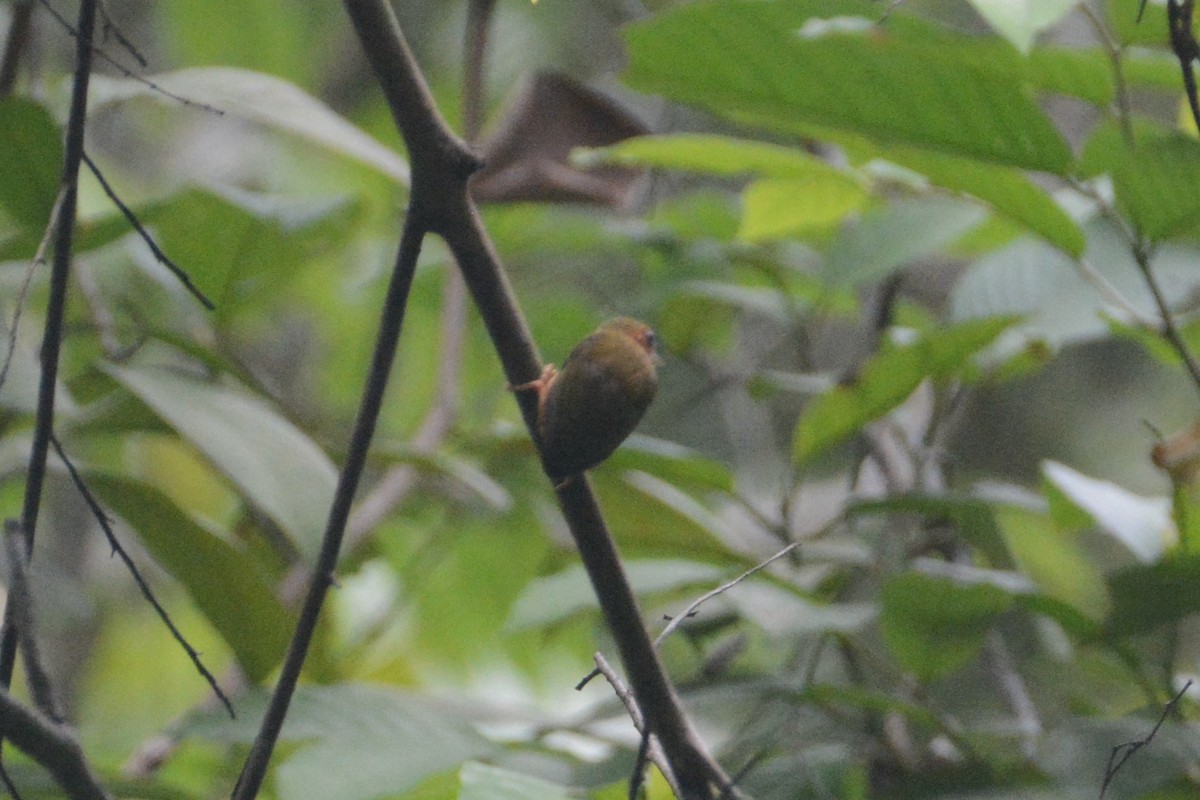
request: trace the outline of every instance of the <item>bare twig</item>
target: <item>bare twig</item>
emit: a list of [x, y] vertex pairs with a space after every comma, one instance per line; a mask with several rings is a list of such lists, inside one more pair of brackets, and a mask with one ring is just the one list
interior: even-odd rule
[[614, 693], [624, 706], [629, 717], [636, 730], [641, 734], [646, 759], [658, 768], [677, 797], [683, 796], [676, 780], [670, 763], [657, 740], [646, 727], [643, 716], [632, 693], [602, 654], [597, 652], [594, 656], [597, 674], [603, 675], [610, 685]]
[[41, 713], [57, 723], [64, 719], [56, 700], [50, 679], [44, 668], [38, 651], [32, 593], [30, 589], [27, 572], [29, 556], [24, 547], [24, 535], [17, 520], [4, 520], [4, 544], [9, 568], [8, 603], [15, 605], [14, 619], [19, 633], [20, 647], [31, 697]]
[[109, 519], [102, 508], [65, 452], [57, 438], [52, 435], [51, 441], [56, 453], [65, 466], [75, 486], [101, 528], [113, 552], [120, 558], [146, 600], [151, 606], [224, 706], [231, 719], [236, 717], [232, 703], [222, 690], [216, 679], [203, 663], [198, 652], [188, 642], [154, 594], [131, 558], [117, 539]]
[[4, 386], [16, 347], [20, 319], [34, 275], [39, 267], [45, 265], [45, 256], [52, 235], [56, 228], [64, 193], [60, 188], [44, 234], [26, 272], [16, 299], [12, 323], [7, 336], [8, 340], [2, 365], [0, 365], [0, 390]]
[[194, 297], [207, 309], [212, 310], [216, 307], [191, 280], [189, 275], [164, 253], [152, 236], [145, 228], [134, 213], [117, 195], [98, 168], [85, 152], [82, 156], [83, 161], [100, 184], [104, 192], [120, 211], [149, 248], [157, 260], [173, 274], [190, 294]]
[[67, 796], [75, 800], [111, 800], [111, 796], [102, 786], [90, 767], [77, 740], [68, 728], [56, 724], [38, 712], [19, 703], [6, 691], [0, 689], [0, 736], [9, 741], [49, 771]]
[[655, 639], [654, 643], [656, 648], [689, 617], [694, 616], [699, 607], [709, 600], [731, 589], [776, 561], [787, 555], [800, 546], [795, 542], [788, 545], [764, 561], [744, 572], [735, 578], [717, 587], [701, 596], [688, 605], [683, 612], [675, 616]]
[[148, 61], [125, 35], [111, 17], [105, 4], [101, 2], [98, 7], [102, 22], [102, 36], [106, 39], [111, 35], [131, 57], [137, 61], [140, 67], [144, 69], [148, 67]]
[[1114, 746], [1110, 752], [1099, 797], [1102, 800], [1115, 777], [1129, 760], [1144, 747], [1150, 744], [1170, 714], [1176, 707], [1192, 684], [1192, 680], [1188, 679], [1183, 686], [1165, 705], [1157, 721], [1147, 736], [1141, 739], [1122, 743]]
[[[150, 90], [176, 101], [186, 106], [215, 114], [222, 117], [225, 113], [222, 109], [172, 93], [157, 83], [134, 72], [106, 53], [103, 49], [95, 48], [92, 53], [110, 65], [125, 77], [146, 86]], [[72, 36], [78, 40], [79, 34], [75, 28], [45, 0], [40, 0], [42, 5], [60, 25]], [[89, 42], [93, 34], [89, 33]]]
[[1133, 144], [1132, 116], [1131, 103], [1122, 60], [1122, 48], [1113, 37], [1108, 28], [1089, 4], [1083, 3], [1078, 6], [1087, 19], [1094, 32], [1103, 45], [1111, 63], [1113, 71], [1117, 121], [1126, 144]]
[[1195, 359], [1175, 322], [1174, 315], [1157, 280], [1150, 262], [1149, 248], [1145, 241], [1139, 238], [1133, 242], [1131, 252], [1159, 312], [1163, 334], [1183, 362], [1196, 389], [1200, 392], [1200, 364]]

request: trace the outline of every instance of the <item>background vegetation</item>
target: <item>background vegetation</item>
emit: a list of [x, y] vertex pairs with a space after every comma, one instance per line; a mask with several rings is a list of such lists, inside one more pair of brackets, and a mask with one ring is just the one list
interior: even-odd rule
[[[487, 203], [483, 215], [543, 354], [557, 362], [602, 319], [621, 312], [652, 322], [665, 342], [660, 395], [636, 437], [592, 477], [653, 635], [697, 598], [782, 552], [778, 560], [705, 603], [662, 643], [661, 655], [703, 740], [755, 798], [978, 797], [1192, 797], [1200, 764], [1192, 697], [1180, 691], [1197, 671], [1200, 576], [1195, 421], [1200, 155], [1168, 29], [1190, 3], [798, 0], [631, 4], [504, 0], [493, 9], [483, 87], [491, 154], [515, 160], [524, 202]], [[297, 599], [320, 538], [365, 374], [409, 186], [407, 156], [340, 6], [293, 0], [110, 2], [89, 103], [88, 154], [167, 254], [216, 305], [210, 313], [158, 262], [89, 174], [83, 178], [55, 432], [183, 633], [232, 697], [239, 716], [230, 721], [107, 545], [61, 461], [52, 460], [31, 574], [44, 659], [91, 762], [118, 795], [171, 798], [226, 796], [236, 780], [295, 620]], [[601, 679], [573, 689], [612, 644], [484, 329], [472, 310], [456, 319], [453, 260], [434, 240], [423, 251], [383, 417], [337, 575], [266, 789], [280, 799], [625, 797], [639, 742], [625, 709]], [[0, 517], [20, 517], [32, 428], [48, 270], [30, 266], [57, 195], [74, 46], [52, 3], [38, 6], [15, 86], [0, 99], [0, 365]], [[459, 131], [474, 127], [461, 76], [483, 40], [468, 35], [466, 5], [400, 2], [396, 13], [445, 115]], [[607, 143], [632, 123], [576, 88], [535, 102], [520, 91], [537, 71], [566, 74], [604, 92], [653, 134], [560, 158], [569, 145]], [[55, 792], [46, 773], [14, 752], [5, 760], [24, 797]], [[1143, 739], [1167, 711], [1154, 739], [1109, 780], [1112, 748]], [[632, 171], [583, 180], [574, 170], [615, 164]], [[588, 125], [551, 127], [572, 108]], [[655, 776], [647, 795], [670, 796]]]

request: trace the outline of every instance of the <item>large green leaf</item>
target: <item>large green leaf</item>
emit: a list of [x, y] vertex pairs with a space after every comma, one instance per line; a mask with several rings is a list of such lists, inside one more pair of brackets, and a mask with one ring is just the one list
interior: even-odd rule
[[215, 302], [219, 315], [228, 315], [242, 306], [272, 296], [281, 282], [288, 280], [298, 268], [336, 243], [345, 233], [358, 208], [344, 197], [299, 200], [226, 188], [218, 190], [191, 189], [177, 195], [153, 211], [153, 230], [163, 251]]
[[1112, 609], [1107, 622], [1107, 629], [1113, 634], [1119, 636], [1147, 633], [1165, 624], [1175, 623], [1200, 611], [1200, 554], [1176, 552], [1156, 564], [1135, 566], [1116, 573], [1108, 580], [1112, 601]]
[[908, 168], [920, 172], [936, 185], [971, 195], [988, 204], [999, 214], [1040, 237], [1071, 256], [1080, 257], [1086, 248], [1085, 236], [1079, 226], [1047, 193], [1016, 169], [983, 161], [937, 153], [916, 151], [909, 148], [897, 148], [888, 156]]
[[93, 76], [89, 98], [89, 112], [139, 97], [158, 102], [173, 110], [182, 111], [204, 104], [219, 113], [231, 115], [306, 139], [320, 146], [363, 162], [400, 183], [407, 184], [409, 177], [408, 165], [400, 155], [373, 138], [322, 102], [291, 83], [264, 73], [226, 67], [201, 67], [142, 78], [118, 78], [99, 75]]
[[0, 182], [0, 206], [14, 221], [40, 236], [50, 221], [50, 214], [56, 198], [63, 166], [63, 155], [60, 130], [47, 110], [31, 100], [13, 96], [0, 99]]
[[999, 334], [1013, 323], [1013, 318], [998, 317], [967, 322], [929, 333], [910, 343], [900, 344], [889, 342], [865, 363], [854, 383], [836, 387], [813, 402], [802, 414], [795, 430], [793, 456], [798, 461], [807, 461], [898, 406], [927, 378], [944, 379], [963, 369], [977, 352], [990, 344]]
[[680, 134], [667, 136], [639, 137], [585, 155], [584, 162], [598, 161], [686, 170], [721, 175], [750, 175], [758, 177], [743, 192], [743, 213], [737, 237], [747, 241], [759, 242], [828, 229], [851, 212], [862, 208], [868, 199], [865, 182], [852, 173], [839, 169], [799, 149], [717, 135]]
[[1086, 555], [1076, 532], [1060, 530], [1048, 513], [1018, 505], [996, 504], [994, 512], [1015, 561], [1021, 570], [1033, 580], [1044, 594], [1073, 608], [1080, 614], [1092, 620], [1099, 620], [1109, 611], [1109, 596], [1098, 568]]
[[1195, 234], [1200, 225], [1200, 144], [1191, 138], [1180, 135], [1168, 135], [1157, 138], [1143, 138], [1131, 149], [1120, 152], [1113, 175], [1114, 185], [1118, 204], [1141, 234], [1155, 241], [1187, 234]]
[[[587, 574], [581, 565], [575, 565], [555, 574], [536, 579], [530, 583], [514, 606], [507, 626], [514, 630], [558, 624], [574, 615], [597, 610], [596, 599]], [[633, 560], [625, 566], [633, 590], [640, 595], [666, 592], [693, 587], [713, 587], [728, 578], [723, 570], [711, 565], [681, 560]]]
[[884, 643], [903, 669], [926, 681], [940, 677], [964, 665], [971, 660], [982, 646], [997, 617], [1012, 606], [1012, 596], [990, 584], [965, 585], [912, 572], [891, 577], [883, 586], [880, 627]]
[[824, 267], [824, 279], [831, 284], [859, 286], [877, 282], [898, 268], [912, 261], [936, 252], [950, 244], [979, 224], [985, 217], [983, 210], [972, 204], [944, 198], [928, 198], [894, 202], [866, 214], [854, 222], [844, 225], [827, 249]]
[[263, 681], [278, 664], [288, 644], [293, 621], [278, 599], [264, 572], [257, 569], [251, 559], [227, 542], [213, 535], [176, 506], [161, 492], [146, 484], [113, 476], [89, 475], [88, 482], [106, 504], [130, 525], [158, 563], [182, 583], [200, 610], [230, 646], [243, 670], [253, 682]]
[[457, 800], [571, 800], [579, 795], [565, 787], [534, 777], [502, 768], [469, 761], [463, 767], [460, 773], [461, 788]]
[[199, 380], [182, 372], [145, 366], [108, 366], [105, 371], [140, 399], [207, 458], [236, 485], [249, 503], [269, 515], [305, 556], [312, 559], [320, 542], [336, 482], [336, 470], [324, 452], [308, 437], [263, 400], [235, 386]]
[[[279, 800], [364, 800], [395, 796], [428, 777], [444, 772], [470, 759], [488, 758], [498, 750], [448, 705], [442, 706], [388, 688], [355, 683], [332, 686], [302, 686], [296, 693], [282, 731], [282, 741], [303, 742], [276, 769]], [[181, 727], [181, 735], [225, 742], [252, 742], [267, 701], [263, 694], [253, 694], [239, 703], [239, 718], [232, 721], [212, 713], [196, 714]]]
[[[682, 6], [628, 27], [626, 37], [630, 57], [625, 79], [636, 88], [705, 107], [723, 116], [780, 130], [809, 131], [818, 126], [862, 134], [880, 142], [898, 143], [1005, 164], [1060, 173], [1070, 164], [1070, 149], [1020, 82], [1020, 75], [969, 57], [968, 38], [931, 34], [929, 26], [869, 23], [880, 14], [876, 4], [847, 0], [778, 0], [774, 2], [718, 0]], [[1018, 63], [1014, 51], [1001, 64]]]

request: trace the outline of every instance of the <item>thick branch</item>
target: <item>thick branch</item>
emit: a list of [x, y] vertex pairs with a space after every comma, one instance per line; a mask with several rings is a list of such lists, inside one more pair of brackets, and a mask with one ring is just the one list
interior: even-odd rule
[[89, 766], [78, 743], [69, 730], [54, 723], [35, 711], [20, 704], [8, 692], [0, 690], [0, 736], [9, 741], [49, 771], [67, 795], [75, 800], [110, 800], [111, 796], [103, 788]]
[[[466, 190], [466, 182], [477, 161], [441, 119], [389, 6], [382, 0], [344, 0], [347, 9], [409, 149], [413, 173], [413, 194], [409, 212], [430, 230], [442, 236], [458, 262], [498, 354], [510, 385], [518, 385], [536, 379], [543, 365], [496, 254]], [[692, 729], [655, 654], [615, 548], [587, 480], [575, 480], [558, 491], [559, 504], [573, 534], [610, 629], [617, 642], [632, 687], [649, 727], [661, 742], [680, 783], [685, 800], [711, 799], [713, 785], [724, 786], [728, 780], [707, 754]], [[531, 434], [536, 420], [536, 400], [531, 394], [516, 394]]]

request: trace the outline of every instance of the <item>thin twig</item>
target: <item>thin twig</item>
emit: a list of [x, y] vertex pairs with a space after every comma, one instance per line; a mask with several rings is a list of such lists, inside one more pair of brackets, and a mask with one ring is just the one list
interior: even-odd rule
[[101, 2], [98, 7], [102, 21], [103, 37], [106, 38], [111, 34], [127, 53], [139, 63], [140, 67], [144, 69], [148, 67], [148, 61], [139, 51], [136, 47], [123, 33], [120, 28], [111, 17], [105, 3]]
[[33, 599], [27, 574], [29, 555], [24, 548], [24, 536], [18, 520], [6, 519], [4, 525], [4, 542], [9, 571], [7, 603], [15, 605], [14, 619], [17, 625], [27, 684], [34, 703], [41, 713], [57, 723], [64, 719], [56, 699], [49, 676], [43, 666], [37, 644]]
[[695, 614], [699, 607], [709, 600], [731, 589], [776, 561], [787, 555], [800, 546], [795, 542], [788, 545], [764, 561], [744, 572], [735, 578], [717, 587], [701, 596], [688, 605], [683, 612], [671, 619], [666, 627], [659, 634], [654, 641], [656, 647], [660, 646], [663, 641], [687, 619]]
[[[653, 644], [656, 648], [687, 619], [694, 616], [699, 607], [709, 600], [727, 591], [786, 555], [798, 547], [800, 543], [796, 542], [788, 545], [764, 561], [758, 564], [731, 580], [705, 593], [688, 605], [681, 613], [670, 618], [667, 625], [654, 640]], [[577, 691], [582, 689], [593, 679], [602, 673], [597, 666], [574, 686]]]
[[[79, 165], [82, 159], [88, 92], [92, 61], [92, 41], [96, 12], [96, 0], [81, 0], [76, 46], [76, 65], [66, 131], [63, 172], [61, 182], [63, 194], [55, 232], [54, 253], [41, 349], [41, 368], [33, 438], [27, 470], [21, 520], [27, 552], [32, 552], [40, 508], [50, 440], [53, 428], [59, 361], [65, 315], [67, 286], [73, 250], [73, 236], [76, 220]], [[5, 608], [3, 630], [0, 634], [0, 686], [10, 687], [16, 658], [17, 632], [13, 623], [12, 608]]]
[[38, 267], [45, 265], [45, 256], [51, 238], [56, 227], [64, 194], [61, 187], [52, 209], [49, 222], [27, 270], [17, 296], [12, 323], [8, 333], [8, 340], [4, 359], [0, 369], [0, 390], [4, 386], [16, 347], [19, 324], [31, 284]]
[[1106, 767], [1099, 798], [1103, 800], [1108, 789], [1113, 780], [1130, 758], [1144, 747], [1150, 744], [1168, 717], [1178, 704], [1192, 684], [1192, 680], [1188, 679], [1183, 686], [1165, 705], [1157, 721], [1147, 736], [1141, 739], [1122, 743], [1114, 746], [1111, 751]]
[[1124, 74], [1121, 46], [1113, 37], [1108, 28], [1089, 4], [1083, 3], [1077, 6], [1084, 14], [1097, 37], [1101, 42], [1110, 61], [1113, 71], [1117, 121], [1126, 145], [1132, 145], [1134, 140], [1132, 125], [1132, 108], [1127, 84]]
[[597, 652], [594, 656], [597, 674], [603, 675], [610, 685], [614, 693], [624, 706], [629, 717], [635, 728], [642, 737], [643, 742], [648, 742], [645, 757], [658, 768], [677, 798], [683, 797], [669, 760], [663, 751], [661, 745], [646, 727], [644, 718], [633, 694], [602, 654]]
[[196, 668], [222, 703], [231, 718], [237, 718], [232, 703], [220, 687], [216, 679], [203, 663], [199, 654], [186, 639], [158, 600], [131, 558], [117, 539], [110, 520], [72, 462], [67, 456], [58, 439], [52, 435], [51, 442], [58, 456], [65, 466], [76, 488], [103, 531], [112, 551], [121, 559], [144, 597], [185, 652]]
[[1151, 266], [1149, 250], [1144, 240], [1139, 238], [1133, 243], [1132, 252], [1134, 259], [1153, 298], [1160, 316], [1163, 334], [1182, 360], [1196, 389], [1200, 392], [1200, 364], [1195, 359], [1175, 322], [1174, 315], [1169, 306]]
[[214, 310], [215, 306], [192, 281], [189, 275], [165, 254], [134, 213], [117, 195], [93, 161], [83, 152], [82, 157], [83, 161], [100, 184], [104, 192], [120, 211], [149, 248], [159, 262], [163, 265], [177, 278], [187, 291], [209, 310]]
[[[141, 84], [155, 92], [184, 105], [221, 116], [225, 114], [224, 110], [215, 107], [202, 102], [195, 101], [169, 91], [157, 83], [134, 72], [109, 55], [102, 48], [94, 48], [93, 53], [118, 71], [125, 77]], [[45, 0], [40, 0], [41, 4], [70, 35], [78, 39], [78, 34], [75, 28]]]

